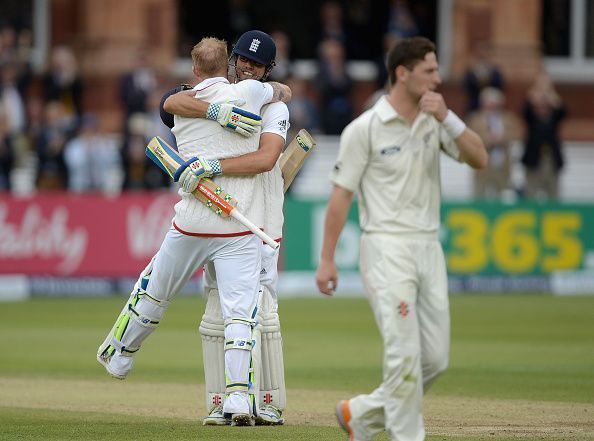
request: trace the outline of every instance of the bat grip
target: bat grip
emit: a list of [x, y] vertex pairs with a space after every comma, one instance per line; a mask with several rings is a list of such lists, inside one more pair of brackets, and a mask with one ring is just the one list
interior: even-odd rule
[[256, 235], [260, 238], [268, 245], [275, 250], [281, 245], [275, 241], [263, 231], [248, 219], [240, 212], [235, 208], [231, 211], [230, 215], [241, 223], [245, 226]]

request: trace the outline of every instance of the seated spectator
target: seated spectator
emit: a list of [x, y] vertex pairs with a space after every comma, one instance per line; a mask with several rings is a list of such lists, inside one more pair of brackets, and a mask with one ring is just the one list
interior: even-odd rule
[[316, 77], [315, 82], [319, 99], [319, 109], [321, 117], [321, 126], [323, 133], [337, 136], [352, 119], [353, 115], [351, 100], [351, 93], [353, 89], [353, 82], [346, 69], [345, 48], [339, 40], [327, 39], [320, 44], [319, 51], [319, 71]]
[[68, 172], [68, 184], [69, 190], [78, 193], [96, 191], [107, 193], [116, 193], [120, 191], [122, 179], [121, 159], [116, 142], [102, 134], [99, 129], [99, 122], [94, 114], [84, 114], [80, 122], [77, 135], [65, 144], [64, 157]]
[[475, 170], [474, 180], [475, 192], [475, 197], [481, 199], [498, 199], [505, 195], [505, 191], [512, 191], [510, 179], [512, 161], [511, 150], [511, 143], [520, 138], [520, 122], [514, 113], [505, 109], [505, 97], [499, 89], [489, 87], [482, 90], [480, 97], [480, 108], [469, 116], [468, 126], [475, 131], [482, 138], [489, 153], [489, 162], [487, 168], [482, 170]]

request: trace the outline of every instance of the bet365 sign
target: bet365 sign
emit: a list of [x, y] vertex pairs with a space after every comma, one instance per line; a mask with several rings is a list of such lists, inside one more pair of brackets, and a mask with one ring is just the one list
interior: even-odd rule
[[[441, 209], [442, 229], [440, 237], [444, 247], [449, 273], [453, 275], [527, 275], [546, 274], [561, 270], [575, 270], [594, 266], [594, 205], [576, 205], [523, 203], [512, 205], [492, 203], [451, 204], [446, 202]], [[284, 261], [284, 270], [315, 270], [319, 259], [326, 204], [319, 201], [298, 201], [287, 199], [285, 204]], [[356, 270], [358, 266], [359, 246], [359, 231], [356, 207], [354, 203], [339, 242], [336, 257], [337, 266], [346, 270]]]

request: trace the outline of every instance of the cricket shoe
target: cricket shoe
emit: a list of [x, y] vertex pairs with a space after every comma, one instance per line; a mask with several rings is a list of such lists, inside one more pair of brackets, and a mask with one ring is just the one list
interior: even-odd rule
[[220, 405], [212, 408], [208, 416], [203, 419], [203, 426], [218, 426], [229, 425], [231, 424], [231, 420], [225, 417], [222, 406]]
[[232, 392], [225, 400], [223, 408], [224, 417], [230, 418], [231, 422], [231, 426], [253, 426], [255, 423], [250, 411], [249, 399], [247, 393], [236, 392]]
[[264, 406], [259, 409], [258, 414], [255, 418], [255, 425], [284, 425], [284, 419], [282, 416], [282, 410], [281, 410], [274, 406], [269, 404]]
[[337, 403], [336, 409], [336, 415], [339, 425], [347, 432], [349, 441], [355, 441], [354, 433], [350, 425], [351, 418], [351, 414], [348, 400], [342, 400]]
[[118, 357], [116, 353], [112, 356], [108, 356], [106, 352], [97, 352], [97, 360], [100, 364], [104, 366], [109, 375], [115, 378], [120, 380], [124, 380], [131, 369], [133, 364], [134, 359], [131, 357], [120, 356]]

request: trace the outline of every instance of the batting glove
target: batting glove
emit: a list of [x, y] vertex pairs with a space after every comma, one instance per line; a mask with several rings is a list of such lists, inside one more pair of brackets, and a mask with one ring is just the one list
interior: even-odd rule
[[261, 116], [247, 111], [230, 103], [214, 103], [209, 105], [207, 111], [206, 118], [212, 120], [219, 122], [220, 125], [226, 128], [230, 129], [243, 136], [248, 137], [257, 132], [258, 129], [261, 125]]
[[180, 183], [180, 187], [186, 192], [191, 193], [196, 189], [200, 180], [204, 178], [208, 178], [220, 175], [222, 174], [220, 163], [218, 160], [207, 160], [199, 156], [190, 158], [186, 163], [179, 167], [174, 176], [174, 181]]

